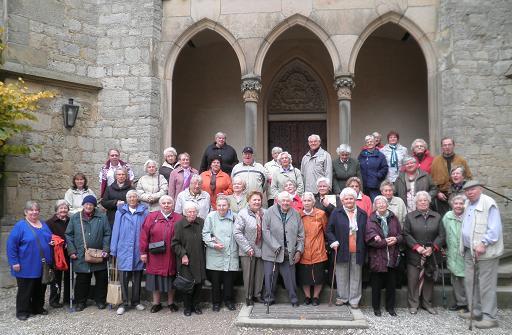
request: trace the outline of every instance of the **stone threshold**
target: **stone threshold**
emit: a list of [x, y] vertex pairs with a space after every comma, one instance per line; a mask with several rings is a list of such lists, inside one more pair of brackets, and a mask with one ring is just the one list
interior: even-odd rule
[[[317, 329], [365, 329], [369, 328], [368, 323], [361, 310], [347, 308], [352, 316], [352, 320], [346, 319], [308, 319], [307, 315], [298, 315], [299, 313], [293, 318], [275, 317], [263, 318], [261, 316], [257, 318], [251, 317], [254, 306], [243, 306], [240, 311], [238, 316], [235, 321], [235, 325], [239, 327], [270, 328]], [[287, 308], [289, 304], [275, 304], [270, 307], [270, 313], [279, 313], [279, 308]], [[333, 307], [325, 307], [328, 308], [340, 308], [333, 305]]]

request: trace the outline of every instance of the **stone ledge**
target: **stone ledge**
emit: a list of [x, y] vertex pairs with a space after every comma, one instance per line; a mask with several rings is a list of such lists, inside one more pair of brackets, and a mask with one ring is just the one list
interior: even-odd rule
[[55, 71], [18, 63], [12, 62], [5, 62], [0, 70], [0, 78], [13, 77], [21, 77], [25, 79], [40, 82], [49, 83], [56, 86], [68, 88], [72, 88], [90, 91], [98, 91], [103, 88], [101, 83], [99, 80], [74, 74]]

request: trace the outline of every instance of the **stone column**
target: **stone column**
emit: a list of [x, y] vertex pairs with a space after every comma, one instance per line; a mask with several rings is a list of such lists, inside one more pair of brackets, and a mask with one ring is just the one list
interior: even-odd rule
[[254, 148], [256, 147], [257, 133], [257, 105], [259, 97], [259, 93], [261, 89], [261, 81], [260, 77], [256, 76], [242, 76], [241, 90], [243, 97], [245, 108], [245, 146], [250, 146]]
[[340, 76], [335, 78], [334, 86], [337, 92], [337, 96], [339, 111], [339, 132], [340, 144], [349, 144], [351, 133], [351, 96], [352, 90], [355, 85], [353, 80], [351, 76]]

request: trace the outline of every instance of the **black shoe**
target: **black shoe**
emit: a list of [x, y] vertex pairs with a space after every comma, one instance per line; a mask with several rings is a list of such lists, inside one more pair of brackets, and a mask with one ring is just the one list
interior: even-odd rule
[[297, 302], [293, 302], [295, 303], [291, 303], [292, 307], [299, 307], [299, 303]]
[[226, 308], [227, 306], [228, 310], [232, 311], [236, 310], [236, 307], [234, 303], [230, 302], [226, 303]]
[[184, 309], [184, 315], [187, 316], [191, 316], [191, 310], [187, 309]]
[[254, 303], [252, 299], [246, 299], [246, 306], [250, 306], [254, 305]]
[[172, 312], [176, 312], [180, 309], [179, 308], [175, 303], [171, 303], [173, 304], [168, 305], [169, 310]]
[[310, 305], [311, 303], [311, 299], [310, 297], [306, 297], [304, 300], [304, 304], [306, 305]]
[[312, 305], [314, 306], [318, 306], [319, 304], [319, 298], [313, 298], [312, 301]]
[[157, 305], [152, 305], [151, 310], [150, 308], [150, 313], [156, 313], [160, 311], [161, 309], [162, 311], [162, 305], [160, 304], [155, 304]]
[[459, 306], [456, 304], [451, 306], [447, 309], [450, 311], [457, 311], [459, 310]]
[[213, 304], [212, 309], [212, 311], [217, 312], [221, 311], [220, 310], [220, 304]]
[[382, 315], [381, 311], [379, 310], [374, 310], [375, 317], [376, 316], [381, 317]]
[[63, 306], [63, 304], [57, 302], [54, 302], [50, 303], [50, 306], [53, 308], [62, 308]]
[[198, 315], [199, 315], [203, 314], [202, 309], [199, 307], [197, 306], [193, 308], [194, 313]]
[[254, 297], [252, 298], [253, 302], [260, 303], [265, 303], [264, 299], [263, 299], [260, 297]]
[[16, 316], [18, 320], [22, 321], [26, 321], [29, 317], [29, 316], [25, 314], [21, 314]]
[[106, 308], [106, 304], [104, 303], [96, 303], [97, 308], [101, 310], [102, 310]]
[[388, 313], [390, 314], [390, 316], [396, 317], [397, 315], [396, 311], [394, 309], [390, 309], [389, 311], [388, 309]]
[[78, 303], [76, 306], [75, 311], [79, 312], [84, 310], [86, 308], [86, 304], [84, 303]]

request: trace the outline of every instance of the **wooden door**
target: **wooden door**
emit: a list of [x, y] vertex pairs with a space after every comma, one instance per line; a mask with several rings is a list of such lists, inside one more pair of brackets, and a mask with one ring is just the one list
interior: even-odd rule
[[268, 124], [268, 132], [269, 136], [268, 141], [268, 145], [269, 151], [268, 156], [268, 160], [272, 159], [270, 151], [273, 147], [277, 146], [283, 148], [284, 151], [288, 151], [292, 156], [293, 166], [300, 169], [300, 163], [304, 155], [309, 150], [308, 143], [308, 135], [315, 134], [319, 135], [322, 141], [322, 148], [326, 149], [327, 137], [326, 120], [322, 120], [320, 121], [270, 121]]

